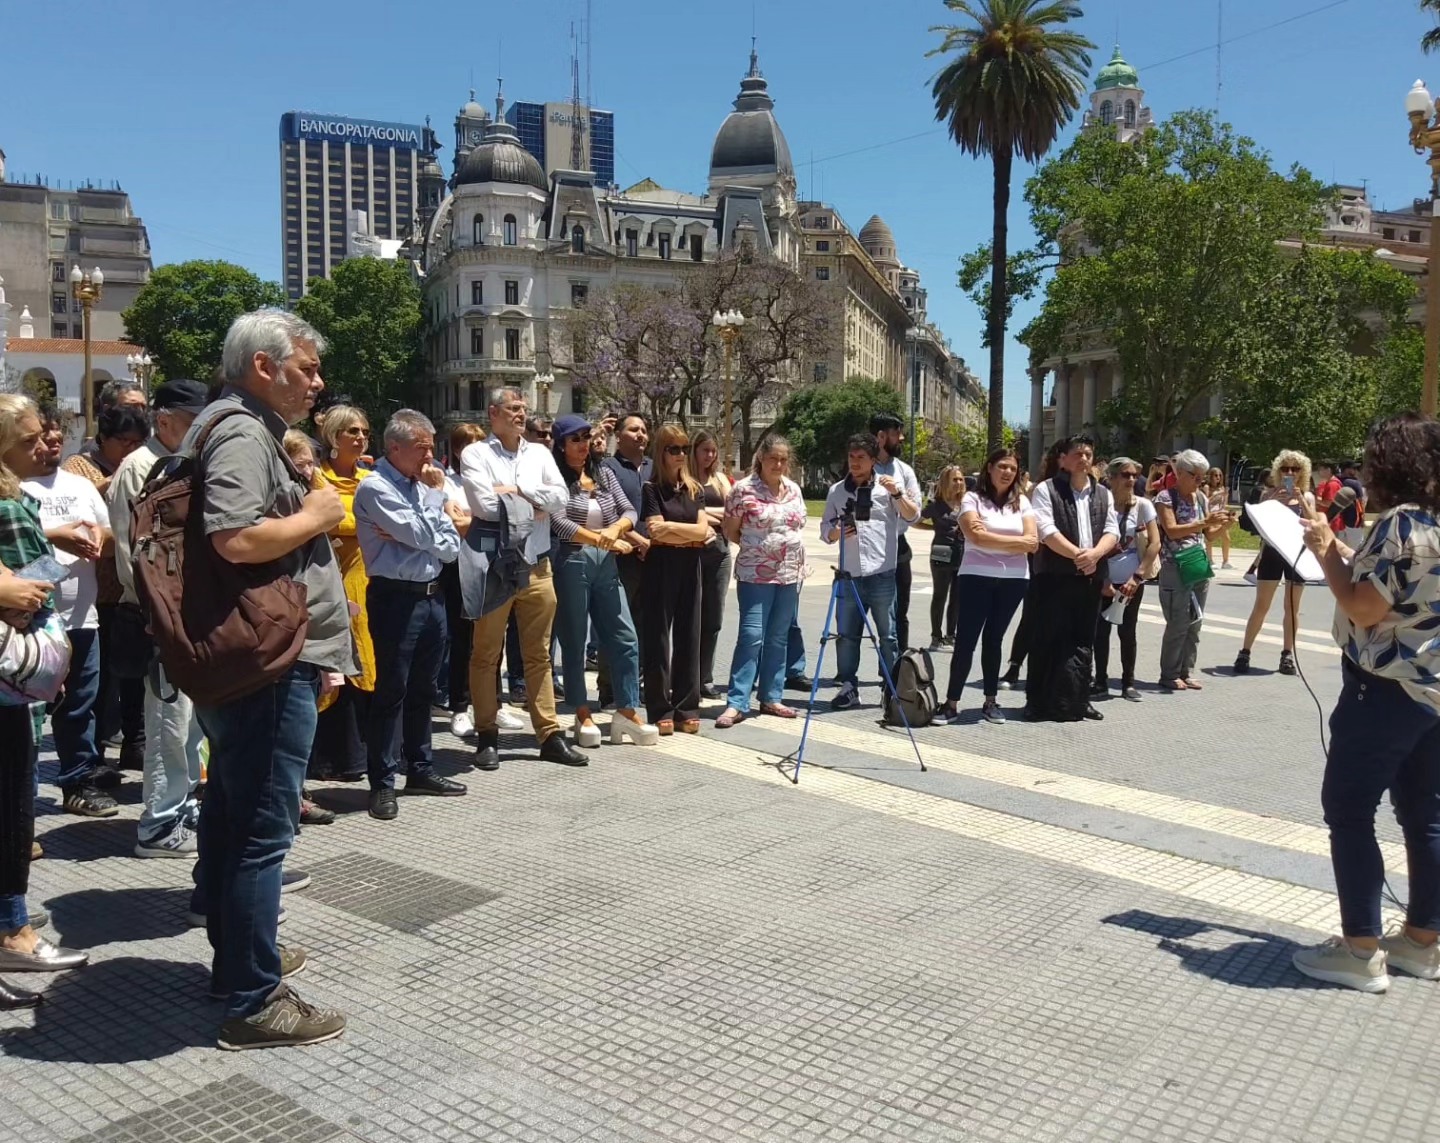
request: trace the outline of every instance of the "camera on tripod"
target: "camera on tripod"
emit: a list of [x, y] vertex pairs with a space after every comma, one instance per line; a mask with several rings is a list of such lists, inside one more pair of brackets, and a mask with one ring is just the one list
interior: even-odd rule
[[872, 502], [872, 487], [867, 484], [856, 488], [856, 492], [854, 496], [848, 498], [841, 514], [841, 520], [842, 528], [850, 529], [855, 527], [857, 521], [867, 521], [871, 520]]

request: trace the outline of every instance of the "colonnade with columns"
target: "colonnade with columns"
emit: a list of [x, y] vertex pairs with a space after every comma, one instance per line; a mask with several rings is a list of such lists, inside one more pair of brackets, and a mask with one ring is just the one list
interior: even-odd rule
[[[1037, 473], [1046, 448], [1056, 440], [1084, 431], [1095, 433], [1098, 427], [1096, 408], [1119, 390], [1122, 380], [1119, 363], [1112, 357], [1095, 357], [1044, 363], [1031, 368], [1031, 401], [1028, 464], [1032, 474]], [[1053, 396], [1047, 404], [1046, 378], [1054, 374]]]

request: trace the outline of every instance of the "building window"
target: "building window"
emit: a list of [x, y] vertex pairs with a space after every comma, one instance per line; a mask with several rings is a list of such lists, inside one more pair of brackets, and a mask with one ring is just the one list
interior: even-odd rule
[[1111, 126], [1114, 122], [1114, 107], [1112, 101], [1104, 100], [1100, 107], [1100, 114], [1101, 124], [1106, 127]]
[[703, 259], [703, 255], [704, 239], [702, 235], [692, 234], [690, 237], [690, 252], [692, 261], [700, 263]]
[[1422, 239], [1421, 231], [1417, 230], [1410, 230], [1408, 238], [1409, 242], [1419, 244]]
[[814, 227], [818, 229], [826, 229], [830, 228], [830, 221], [828, 216], [818, 216], [814, 222]]
[[625, 233], [626, 241], [626, 253], [628, 257], [638, 257], [639, 234], [637, 230], [631, 229], [627, 229]]
[[64, 315], [67, 314], [69, 305], [68, 297], [65, 293], [57, 292], [52, 294], [52, 314]]
[[815, 247], [817, 252], [830, 252], [830, 244], [829, 240], [816, 240]]
[[50, 214], [52, 219], [63, 220], [66, 218], [66, 207], [64, 203], [59, 201], [52, 201]]
[[474, 245], [484, 245], [484, 222], [483, 215], [478, 214], [474, 216], [472, 227], [472, 241]]
[[479, 328], [472, 328], [470, 332], [470, 346], [471, 356], [478, 357], [483, 355], [484, 349], [484, 343], [483, 330]]
[[588, 299], [588, 284], [580, 282], [571, 283], [570, 291], [571, 295], [571, 307], [578, 308], [584, 305]]
[[520, 329], [505, 329], [505, 343], [506, 359], [512, 361], [518, 361], [520, 357]]
[[52, 336], [55, 338], [64, 339], [69, 337], [69, 329], [65, 322], [56, 322], [52, 324]]
[[1124, 123], [1127, 128], [1132, 128], [1136, 127], [1137, 121], [1137, 108], [1134, 100], [1127, 100], [1125, 104]]
[[506, 215], [503, 222], [504, 230], [504, 244], [507, 246], [514, 246], [518, 244], [518, 230], [516, 217], [513, 215]]
[[67, 279], [65, 264], [64, 262], [52, 262], [52, 281], [58, 283], [65, 283]]
[[471, 304], [475, 306], [483, 305], [483, 280], [474, 280], [471, 284]]
[[663, 260], [670, 260], [671, 256], [671, 247], [672, 239], [670, 234], [663, 233], [658, 236], [658, 249], [659, 257]]
[[828, 378], [828, 366], [824, 363], [815, 363], [813, 370], [813, 378], [815, 382], [825, 382]]
[[518, 280], [505, 280], [504, 289], [504, 300], [506, 305], [519, 305], [519, 285]]
[[585, 232], [582, 226], [577, 225], [572, 228], [570, 238], [572, 252], [576, 254], [585, 254]]
[[1382, 232], [1382, 237], [1386, 240], [1393, 240], [1395, 237], [1395, 228], [1384, 228]]
[[815, 277], [817, 281], [830, 281], [830, 271], [829, 267], [817, 267], [815, 271]]

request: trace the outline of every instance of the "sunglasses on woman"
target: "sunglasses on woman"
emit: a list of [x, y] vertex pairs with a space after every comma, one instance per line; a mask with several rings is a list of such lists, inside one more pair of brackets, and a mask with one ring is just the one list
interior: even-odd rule
[[688, 449], [688, 445], [678, 444], [673, 444], [665, 447], [664, 451], [667, 456], [677, 456], [684, 455]]
[[1301, 468], [1298, 466], [1281, 466], [1279, 470], [1282, 474], [1297, 474], [1301, 472]]
[[[569, 441], [575, 441], [588, 442], [591, 440], [592, 434], [590, 430], [583, 430], [572, 434], [566, 438]], [[548, 439], [550, 435], [548, 432], [540, 435]]]

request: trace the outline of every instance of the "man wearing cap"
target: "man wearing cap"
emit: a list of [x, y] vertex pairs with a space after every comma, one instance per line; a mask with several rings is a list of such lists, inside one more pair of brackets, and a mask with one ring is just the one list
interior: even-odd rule
[[371, 700], [367, 739], [370, 817], [387, 822], [397, 817], [395, 779], [403, 752], [406, 776], [405, 793], [450, 797], [465, 795], [465, 785], [433, 772], [431, 713], [437, 672], [448, 635], [443, 593], [439, 578], [443, 565], [458, 558], [460, 539], [458, 527], [469, 522], [464, 511], [445, 497], [445, 473], [434, 462], [434, 425], [416, 410], [402, 409], [392, 415], [384, 431], [385, 455], [377, 462], [374, 477], [360, 483], [353, 497], [356, 532], [368, 576], [366, 611], [376, 656], [376, 684]]
[[198, 788], [201, 777], [200, 747], [204, 736], [188, 696], [168, 682], [144, 632], [146, 622], [136, 593], [131, 558], [132, 507], [155, 464], [177, 451], [193, 420], [206, 404], [206, 386], [194, 380], [178, 379], [165, 382], [154, 391], [152, 402], [153, 431], [146, 443], [129, 454], [114, 472], [107, 494], [117, 576], [123, 589], [116, 623], [124, 634], [125, 649], [136, 670], [144, 670], [145, 749], [143, 759], [142, 811], [134, 853], [138, 857], [193, 858], [197, 853]]

